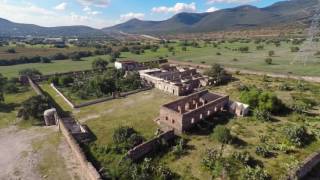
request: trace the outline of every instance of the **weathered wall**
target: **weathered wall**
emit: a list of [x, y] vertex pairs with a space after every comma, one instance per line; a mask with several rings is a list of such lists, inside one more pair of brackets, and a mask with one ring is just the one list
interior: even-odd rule
[[76, 140], [66, 127], [63, 121], [60, 118], [59, 123], [59, 125], [61, 133], [64, 135], [74, 155], [80, 164], [83, 171], [82, 172], [85, 177], [89, 180], [98, 180], [102, 179], [100, 175], [92, 164], [92, 163], [88, 161], [84, 153]]
[[[64, 123], [64, 121], [60, 118], [58, 114], [56, 114], [56, 119], [58, 119], [58, 123], [61, 133], [63, 134], [72, 150], [73, 153], [76, 159], [77, 159], [81, 166], [83, 171], [82, 172], [86, 179], [91, 180], [98, 180], [102, 179], [100, 175], [94, 167], [91, 162], [88, 161], [80, 146], [72, 134], [68, 129]], [[32, 80], [29, 77], [29, 82], [31, 87], [36, 91], [36, 93], [40, 95], [44, 95], [42, 90], [37, 83]]]
[[302, 179], [318, 164], [320, 163], [320, 151], [314, 153], [305, 159], [298, 168], [294, 169], [291, 171], [289, 173], [287, 180], [291, 180]]
[[158, 146], [158, 142], [162, 139], [164, 139], [167, 141], [173, 139], [175, 136], [174, 131], [172, 130], [163, 133], [151, 140], [145, 142], [139, 145], [128, 151], [127, 156], [133, 160], [138, 160], [142, 158], [146, 155], [151, 152]]

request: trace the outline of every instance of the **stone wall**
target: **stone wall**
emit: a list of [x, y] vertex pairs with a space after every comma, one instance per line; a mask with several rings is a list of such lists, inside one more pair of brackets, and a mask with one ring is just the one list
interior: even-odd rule
[[314, 153], [305, 159], [298, 168], [294, 169], [291, 171], [289, 173], [287, 180], [291, 180], [302, 179], [318, 164], [320, 163], [320, 151]]
[[59, 122], [59, 127], [62, 134], [63, 134], [67, 141], [74, 155], [80, 164], [80, 167], [81, 165], [83, 175], [89, 180], [98, 180], [102, 179], [100, 175], [92, 164], [92, 163], [88, 161], [85, 155], [80, 146], [76, 140], [70, 132], [66, 127], [63, 120], [60, 119]]
[[160, 142], [162, 138], [163, 139], [167, 141], [168, 141], [174, 138], [175, 136], [174, 131], [172, 130], [165, 132], [154, 138], [139, 145], [128, 151], [127, 156], [128, 157], [133, 160], [135, 161], [140, 159], [142, 158], [149, 153], [156, 149]]
[[[72, 133], [68, 128], [67, 121], [61, 119], [59, 115], [57, 113], [55, 116], [57, 123], [58, 121], [59, 128], [62, 134], [63, 134], [67, 141], [72, 151], [74, 156], [77, 160], [81, 166], [84, 177], [89, 180], [98, 180], [102, 179], [100, 175], [91, 162], [88, 161], [80, 146]], [[38, 95], [43, 95], [44, 97], [44, 94], [42, 90], [36, 82], [35, 82], [30, 78], [28, 78], [30, 85]], [[72, 124], [79, 124], [73, 120]], [[83, 136], [81, 135], [76, 133], [75, 135], [80, 136], [78, 135]], [[68, 119], [72, 119], [70, 116]], [[81, 126], [78, 128], [82, 128]], [[73, 125], [70, 126], [74, 127]]]

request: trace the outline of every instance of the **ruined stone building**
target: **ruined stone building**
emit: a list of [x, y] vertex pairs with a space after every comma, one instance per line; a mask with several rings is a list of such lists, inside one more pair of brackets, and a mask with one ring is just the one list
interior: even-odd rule
[[147, 81], [145, 82], [152, 84], [156, 88], [168, 93], [178, 96], [186, 95], [194, 92], [195, 89], [206, 86], [210, 84], [210, 80], [207, 76], [203, 76], [199, 73], [198, 73], [196, 69], [192, 68], [183, 68], [172, 66], [162, 69], [156, 68], [152, 69], [140, 70], [139, 72], [141, 79]]
[[135, 61], [130, 60], [127, 60], [123, 61], [116, 61], [114, 64], [116, 69], [121, 69], [126, 71], [139, 70], [137, 69], [141, 68], [141, 64]]
[[211, 115], [216, 112], [220, 111], [227, 108], [229, 103], [229, 98], [228, 96], [210, 93], [207, 90], [195, 93], [188, 96], [164, 105], [160, 109], [160, 116], [158, 122], [162, 128], [174, 129], [175, 133], [180, 134], [194, 126], [197, 123], [203, 119]]
[[183, 132], [188, 130], [202, 120], [212, 115], [217, 112], [225, 110], [238, 116], [244, 116], [248, 111], [248, 107], [247, 105], [235, 102], [229, 100], [229, 96], [212, 93], [208, 92], [208, 90], [204, 90], [190, 95], [175, 101], [169, 103], [164, 105], [160, 109], [160, 117], [159, 115], [158, 123], [164, 131], [173, 129], [176, 134], [180, 134]]

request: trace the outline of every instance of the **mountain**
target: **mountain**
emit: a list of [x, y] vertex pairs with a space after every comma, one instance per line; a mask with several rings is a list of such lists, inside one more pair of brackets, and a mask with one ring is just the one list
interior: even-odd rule
[[289, 1], [284, 1], [278, 2], [270, 6], [263, 8], [258, 8], [254, 6], [246, 5], [233, 8], [225, 9], [209, 13], [180, 13], [167, 20], [161, 21], [144, 21], [136, 19], [133, 19], [125, 23], [102, 29], [106, 32], [118, 32], [148, 34], [180, 33], [195, 32], [208, 32], [230, 30], [234, 30], [282, 25], [287, 24], [306, 24], [314, 13], [318, 4], [318, 0], [291, 0]]
[[35, 36], [75, 36], [79, 37], [98, 36], [106, 36], [105, 32], [101, 30], [100, 30], [85, 26], [71, 26], [49, 27], [43, 27], [31, 24], [26, 24], [16, 23], [3, 19], [0, 18], [0, 36], [26, 36], [30, 35]]

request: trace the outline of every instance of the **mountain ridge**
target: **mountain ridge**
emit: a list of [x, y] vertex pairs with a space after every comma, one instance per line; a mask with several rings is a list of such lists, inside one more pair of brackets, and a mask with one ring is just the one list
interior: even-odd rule
[[251, 5], [244, 5], [232, 8], [224, 9], [209, 13], [179, 13], [166, 20], [160, 21], [146, 21], [138, 20], [130, 21], [110, 27], [104, 28], [102, 29], [106, 32], [113, 32], [120, 31], [128, 33], [164, 34], [165, 33], [189, 33], [209, 32], [229, 30], [234, 30], [258, 27], [264, 27], [276, 25], [280, 25], [300, 22], [303, 23], [307, 22], [309, 18], [313, 15], [315, 7], [319, 2], [316, 0], [292, 0], [290, 1], [282, 1], [263, 8], [259, 8]]

